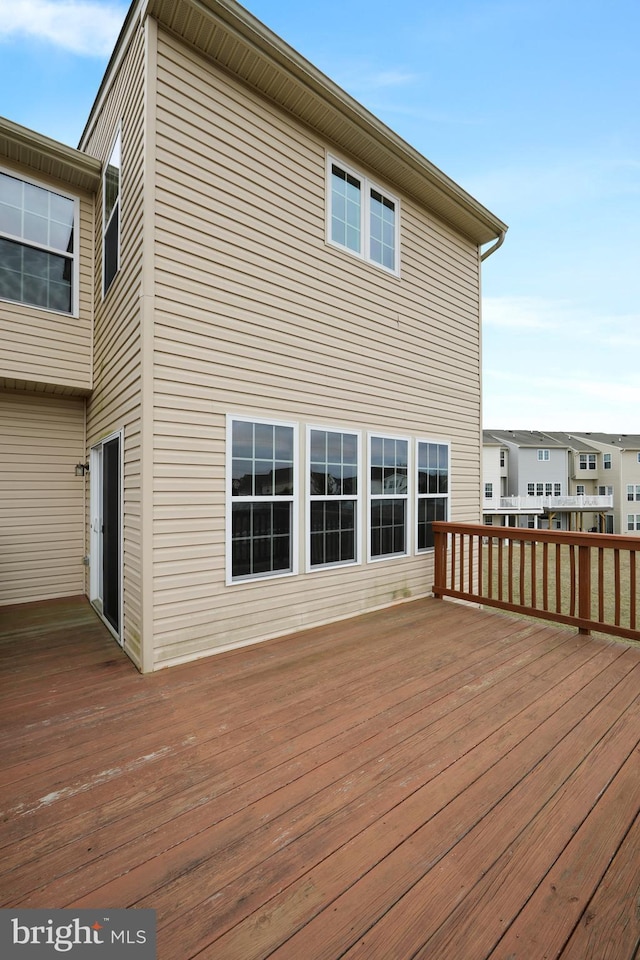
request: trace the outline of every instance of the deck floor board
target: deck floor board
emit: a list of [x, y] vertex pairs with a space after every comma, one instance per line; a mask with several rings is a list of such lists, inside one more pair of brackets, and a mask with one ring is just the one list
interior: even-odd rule
[[0, 609], [0, 905], [42, 907], [151, 907], [157, 911], [159, 960], [300, 960], [550, 960], [634, 960], [640, 945], [637, 892], [640, 879], [640, 647], [444, 601], [419, 601], [140, 677], [82, 597]]

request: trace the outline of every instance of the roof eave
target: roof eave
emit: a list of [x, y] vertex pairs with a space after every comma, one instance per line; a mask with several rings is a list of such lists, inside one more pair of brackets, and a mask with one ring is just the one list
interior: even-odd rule
[[9, 160], [21, 167], [57, 180], [91, 193], [96, 191], [100, 182], [101, 166], [97, 160], [75, 149], [22, 126], [0, 116], [0, 156]]

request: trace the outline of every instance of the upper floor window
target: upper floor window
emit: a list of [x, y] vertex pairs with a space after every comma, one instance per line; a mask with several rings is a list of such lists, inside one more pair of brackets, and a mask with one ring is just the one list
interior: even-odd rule
[[579, 468], [582, 469], [596, 470], [596, 454], [579, 454]]
[[585, 485], [583, 484], [577, 484], [576, 487], [576, 495], [579, 496], [584, 496], [585, 494]]
[[640, 531], [640, 514], [628, 514], [627, 517], [627, 527], [628, 531]]
[[120, 265], [120, 201], [121, 179], [121, 136], [119, 131], [105, 168], [103, 178], [103, 296], [108, 291]]
[[17, 177], [0, 172], [0, 298], [32, 306], [71, 314], [75, 312], [76, 235], [77, 201], [69, 197]]
[[631, 501], [635, 500], [640, 501], [640, 484], [634, 485], [630, 483], [627, 487], [627, 500]]
[[506, 452], [503, 448], [500, 451], [500, 466], [501, 468], [505, 468], [506, 464]]
[[398, 274], [399, 224], [399, 201], [360, 174], [341, 163], [329, 158], [328, 165], [328, 189], [329, 207], [327, 236], [329, 241], [393, 273]]
[[485, 499], [491, 499], [493, 496], [493, 482], [486, 482], [484, 485], [484, 495]]
[[[434, 546], [433, 521], [446, 521], [448, 517], [449, 495], [449, 445], [440, 443], [417, 441], [417, 550], [423, 550]], [[493, 483], [486, 483], [485, 488], [485, 497], [492, 497]]]
[[537, 457], [538, 461], [550, 461], [550, 453], [549, 449], [538, 449], [537, 453]]
[[360, 438], [357, 433], [314, 428], [310, 428], [308, 438], [309, 466], [309, 564], [311, 568], [329, 565], [355, 563], [358, 559], [359, 515], [359, 482]]
[[238, 419], [229, 420], [229, 442], [230, 455], [229, 487], [231, 535], [228, 539], [230, 554], [228, 558], [229, 580], [295, 572], [294, 551], [295, 535], [293, 502], [296, 485], [295, 476], [295, 427], [288, 424]]
[[605, 453], [603, 456], [603, 463], [604, 469], [612, 469], [612, 455], [609, 453]]
[[408, 461], [409, 445], [408, 440], [394, 437], [372, 436], [370, 440], [370, 558], [376, 558], [407, 554], [408, 550], [407, 536], [408, 528]]

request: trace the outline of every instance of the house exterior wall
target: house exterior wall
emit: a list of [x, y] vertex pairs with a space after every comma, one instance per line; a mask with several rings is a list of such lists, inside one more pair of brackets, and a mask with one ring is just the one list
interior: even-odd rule
[[85, 479], [75, 476], [75, 464], [84, 461], [84, 398], [53, 396], [22, 391], [0, 391], [0, 605], [33, 601], [84, 593], [84, 511]]
[[120, 126], [122, 154], [120, 220], [120, 267], [105, 297], [102, 286], [102, 264], [103, 200], [101, 188], [96, 198], [94, 283], [95, 314], [93, 391], [87, 405], [87, 449], [118, 430], [123, 430], [123, 627], [124, 647], [135, 662], [141, 664], [142, 608], [141, 563], [141, 393], [143, 292], [141, 286], [144, 159], [145, 53], [145, 29], [138, 24], [92, 125], [86, 134], [84, 149], [105, 164]]
[[361, 430], [364, 456], [368, 431], [451, 443], [451, 519], [463, 521], [480, 517], [479, 261], [477, 247], [387, 185], [401, 201], [401, 279], [329, 246], [325, 240], [325, 168], [329, 144], [164, 32], [159, 31], [155, 232], [156, 236], [153, 443], [153, 590], [155, 666], [163, 665], [429, 593], [432, 580], [432, 554], [427, 553], [314, 572], [225, 585], [225, 427], [228, 414], [283, 421], [299, 425], [300, 499], [298, 503], [300, 569], [304, 570], [304, 435], [308, 424]]
[[500, 448], [496, 446], [490, 446], [484, 445], [482, 452], [482, 460], [483, 464], [482, 473], [482, 493], [484, 498], [485, 488], [487, 483], [492, 483], [492, 499], [498, 499], [501, 495], [501, 481], [500, 454]]
[[0, 387], [18, 385], [70, 394], [89, 392], [92, 380], [92, 324], [93, 294], [92, 277], [94, 226], [93, 198], [71, 186], [38, 172], [33, 172], [4, 158], [0, 158], [0, 171], [70, 197], [78, 201], [78, 236], [79, 248], [76, 279], [78, 284], [78, 313], [73, 315], [0, 300], [0, 341], [2, 345], [2, 357], [0, 361]]

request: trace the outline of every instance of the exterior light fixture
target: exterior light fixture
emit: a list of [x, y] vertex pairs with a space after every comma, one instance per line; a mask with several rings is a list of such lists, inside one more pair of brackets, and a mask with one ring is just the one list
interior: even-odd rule
[[75, 475], [78, 477], [84, 476], [89, 473], [89, 463], [78, 463], [75, 467]]

